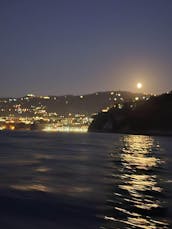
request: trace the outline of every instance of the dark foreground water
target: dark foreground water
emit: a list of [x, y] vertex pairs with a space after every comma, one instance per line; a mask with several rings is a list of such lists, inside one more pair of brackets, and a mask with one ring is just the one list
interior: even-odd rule
[[5, 229], [95, 229], [99, 228], [104, 229], [143, 228], [147, 229], [162, 228], [171, 228], [172, 206], [172, 138], [164, 137], [155, 137], [126, 135], [104, 134], [70, 134], [48, 133], [26, 132], [0, 132], [0, 228]]

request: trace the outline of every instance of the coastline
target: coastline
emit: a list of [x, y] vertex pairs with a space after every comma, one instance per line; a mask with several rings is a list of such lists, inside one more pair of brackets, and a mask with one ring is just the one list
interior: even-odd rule
[[131, 130], [123, 131], [114, 131], [98, 130], [90, 130], [87, 132], [94, 133], [107, 133], [122, 134], [137, 135], [155, 136], [161, 136], [168, 137], [172, 137], [172, 131], [165, 131], [157, 130], [141, 131], [135, 131]]

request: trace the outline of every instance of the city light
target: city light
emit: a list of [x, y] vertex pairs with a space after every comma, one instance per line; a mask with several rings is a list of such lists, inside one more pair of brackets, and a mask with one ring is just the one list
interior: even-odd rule
[[44, 128], [43, 131], [48, 132], [71, 132], [84, 133], [88, 132], [88, 128], [87, 126], [79, 127], [66, 126], [60, 127], [56, 127], [58, 128], [54, 127], [48, 126]]
[[[88, 95], [55, 97], [53, 96], [36, 96], [30, 93], [23, 97], [19, 98], [0, 98], [0, 131], [7, 130], [37, 130], [51, 132], [87, 132], [89, 127], [93, 120], [93, 118], [99, 111], [106, 113], [112, 108], [119, 109], [123, 109], [125, 103], [130, 102], [134, 104], [139, 100], [145, 100], [149, 99], [149, 95], [140, 96], [134, 93], [133, 94], [124, 92], [114, 91], [98, 93]], [[95, 108], [96, 104], [99, 99], [101, 99], [101, 102], [99, 106], [90, 112], [89, 110]], [[80, 99], [78, 102], [78, 96]], [[130, 106], [132, 109], [132, 104]]]

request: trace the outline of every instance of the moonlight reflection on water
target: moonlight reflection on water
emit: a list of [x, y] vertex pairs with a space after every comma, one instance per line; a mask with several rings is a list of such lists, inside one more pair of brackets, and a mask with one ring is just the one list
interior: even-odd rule
[[164, 194], [160, 179], [161, 175], [160, 173], [161, 167], [165, 162], [159, 157], [161, 149], [159, 143], [149, 136], [141, 136], [127, 135], [121, 137], [121, 150], [118, 152], [111, 153], [111, 157], [114, 165], [114, 171], [113, 175], [114, 179], [114, 185], [113, 192], [110, 199], [107, 200], [111, 209], [110, 214], [105, 216], [107, 222], [105, 228], [112, 228], [115, 226], [120, 226], [120, 228], [141, 228], [149, 229], [156, 228], [168, 228], [167, 220], [165, 220], [160, 216], [167, 211], [166, 204], [162, 197]]

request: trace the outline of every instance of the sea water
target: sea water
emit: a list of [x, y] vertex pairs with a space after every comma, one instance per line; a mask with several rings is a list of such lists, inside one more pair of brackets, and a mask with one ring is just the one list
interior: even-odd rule
[[0, 132], [0, 228], [5, 229], [95, 229], [99, 228], [103, 229], [143, 228], [147, 229], [162, 228], [171, 228], [172, 214], [172, 138], [168, 137], [157, 137], [138, 135], [105, 134], [97, 133], [90, 133], [80, 134], [32, 132]]

